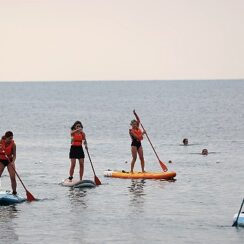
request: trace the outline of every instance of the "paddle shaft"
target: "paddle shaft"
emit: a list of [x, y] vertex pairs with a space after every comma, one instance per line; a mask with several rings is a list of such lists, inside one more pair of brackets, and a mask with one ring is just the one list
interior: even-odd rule
[[89, 160], [91, 164], [94, 175], [95, 175], [95, 172], [91, 159], [88, 149], [86, 149], [88, 156]]
[[[146, 132], [145, 134], [155, 154], [158, 160], [160, 161], [159, 157], [154, 148], [150, 139], [147, 134]], [[140, 123], [141, 125], [143, 130], [145, 131], [145, 130], [141, 122]]]
[[238, 222], [239, 216], [241, 212], [244, 202], [244, 198], [243, 200], [240, 208], [236, 219], [232, 226], [238, 226]]
[[96, 176], [92, 161], [91, 160], [91, 159], [87, 146], [86, 149], [89, 160], [91, 164], [91, 165], [94, 175], [96, 185], [101, 185], [101, 182], [97, 176]]
[[27, 191], [27, 189], [24, 184], [20, 177], [16, 171], [13, 165], [12, 166], [10, 162], [10, 164], [11, 166], [17, 176], [25, 190]]

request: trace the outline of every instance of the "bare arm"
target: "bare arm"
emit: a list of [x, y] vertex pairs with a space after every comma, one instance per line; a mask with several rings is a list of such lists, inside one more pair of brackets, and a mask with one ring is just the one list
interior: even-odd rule
[[16, 145], [14, 142], [12, 150], [13, 159], [12, 157], [12, 162], [10, 162], [14, 164], [16, 159]]
[[79, 129], [71, 130], [70, 134], [71, 134], [72, 137], [74, 133], [82, 131], [82, 129], [81, 128], [77, 128]]
[[83, 131], [84, 142], [85, 148], [88, 149], [88, 146], [85, 133]]

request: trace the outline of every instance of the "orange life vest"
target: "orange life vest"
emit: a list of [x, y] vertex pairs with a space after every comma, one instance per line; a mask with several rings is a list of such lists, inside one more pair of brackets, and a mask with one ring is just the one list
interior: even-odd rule
[[72, 136], [72, 141], [71, 142], [72, 146], [81, 146], [82, 145], [82, 141], [84, 138], [84, 137], [83, 133], [74, 133]]
[[132, 134], [132, 138], [133, 136], [133, 134], [137, 136], [138, 137], [133, 139], [135, 139], [140, 141], [143, 140], [143, 134], [141, 130], [142, 129], [137, 128], [139, 129], [131, 129]]
[[[13, 152], [12, 154], [13, 150], [14, 140], [11, 141], [9, 145], [6, 146], [6, 140], [4, 139], [3, 138], [0, 142], [0, 159], [4, 160], [8, 160], [9, 157], [10, 161], [11, 160], [13, 156]], [[5, 155], [5, 153], [8, 157], [8, 159]]]

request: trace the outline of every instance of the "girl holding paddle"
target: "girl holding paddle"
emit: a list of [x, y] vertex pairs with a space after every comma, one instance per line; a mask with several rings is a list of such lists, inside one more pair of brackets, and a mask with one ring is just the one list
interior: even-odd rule
[[143, 153], [143, 149], [141, 143], [141, 142], [143, 139], [143, 135], [147, 133], [139, 128], [139, 121], [135, 120], [132, 120], [130, 124], [132, 128], [130, 130], [129, 128], [129, 133], [132, 140], [131, 145], [132, 160], [131, 163], [131, 171], [129, 172], [133, 173], [135, 163], [137, 158], [137, 154], [138, 154], [141, 162], [141, 166], [143, 174], [145, 172], [144, 167], [145, 165]]
[[86, 149], [88, 149], [87, 145], [86, 136], [84, 132], [83, 131], [83, 126], [81, 122], [80, 121], [76, 121], [71, 128], [71, 133], [70, 131], [71, 137], [71, 144], [69, 156], [71, 163], [69, 173], [69, 180], [72, 181], [75, 167], [76, 163], [76, 159], [78, 159], [80, 167], [80, 173], [79, 171], [80, 176], [80, 180], [82, 180], [84, 169], [84, 161], [85, 155], [83, 150], [82, 143], [84, 143]]
[[0, 141], [0, 178], [5, 168], [6, 167], [7, 167], [9, 174], [10, 177], [13, 194], [15, 195], [17, 194], [16, 190], [17, 186], [15, 175], [15, 170], [16, 150], [16, 145], [13, 139], [13, 134], [11, 131], [7, 131]]

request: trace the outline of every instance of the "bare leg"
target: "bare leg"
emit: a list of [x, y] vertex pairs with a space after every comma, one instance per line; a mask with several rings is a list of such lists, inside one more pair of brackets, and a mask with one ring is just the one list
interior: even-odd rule
[[15, 170], [15, 165], [12, 163], [8, 165], [7, 168], [10, 176], [11, 182], [11, 184], [13, 192], [14, 193], [16, 194], [17, 184], [15, 174], [14, 168]]
[[79, 159], [80, 169], [80, 173], [79, 171], [80, 175], [80, 179], [81, 181], [83, 176], [84, 170], [84, 158], [80, 158], [82, 159]]
[[5, 166], [1, 163], [0, 164], [0, 190], [1, 188], [1, 176], [4, 170]]
[[135, 146], [131, 146], [132, 159], [131, 164], [131, 173], [133, 173], [134, 166], [137, 158], [137, 148]]
[[4, 170], [5, 166], [0, 162], [0, 178]]
[[138, 149], [138, 153], [141, 163], [142, 172], [144, 173], [145, 172], [144, 168], [145, 164], [144, 159], [142, 146]]
[[76, 159], [71, 159], [70, 171], [69, 172], [70, 177], [73, 177], [75, 167], [76, 163]]

